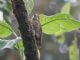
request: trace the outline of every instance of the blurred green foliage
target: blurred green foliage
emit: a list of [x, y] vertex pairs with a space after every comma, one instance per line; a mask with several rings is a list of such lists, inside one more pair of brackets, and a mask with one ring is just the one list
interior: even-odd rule
[[[51, 35], [55, 34], [56, 36], [61, 35], [60, 40], [59, 38], [59, 42], [63, 42], [64, 40], [64, 36], [63, 38], [62, 33], [67, 32], [69, 32], [76, 29], [80, 28], [80, 22], [79, 21], [75, 21], [77, 20], [75, 19], [69, 14], [70, 10], [71, 6], [70, 8], [70, 3], [68, 3], [64, 5], [61, 11], [61, 12], [51, 16], [41, 15], [40, 16], [40, 20], [42, 27], [42, 29], [43, 33]], [[11, 11], [12, 13], [11, 2], [6, 0], [5, 2], [7, 3], [5, 5], [2, 1], [4, 0], [1, 0], [0, 3], [0, 5], [4, 4], [4, 6], [2, 7], [0, 7], [0, 12], [1, 10], [4, 14], [4, 20], [1, 22], [0, 20], [0, 38], [4, 38], [10, 36], [12, 32], [12, 29], [10, 28], [12, 28], [9, 23], [9, 19], [8, 19], [10, 15]], [[77, 58], [78, 54], [78, 52], [77, 54], [78, 50], [77, 47], [75, 43], [73, 43], [69, 48], [69, 59], [72, 60], [77, 60], [78, 56]], [[30, 14], [33, 8], [34, 2], [33, 4], [33, 0], [24, 0], [26, 8], [28, 12], [28, 14]], [[20, 53], [22, 51], [23, 52], [22, 48], [23, 49], [24, 49], [23, 46], [23, 42], [22, 41], [18, 41], [20, 42], [16, 43], [15, 47], [18, 49], [20, 49]], [[0, 48], [2, 48], [4, 46], [5, 42], [0, 42]]]
[[28, 12], [28, 14], [30, 14], [32, 10], [34, 5], [33, 0], [24, 0], [25, 6]]
[[76, 42], [76, 40], [74, 40], [72, 44], [69, 48], [69, 59], [72, 60], [78, 60], [79, 58], [78, 52], [79, 54]]

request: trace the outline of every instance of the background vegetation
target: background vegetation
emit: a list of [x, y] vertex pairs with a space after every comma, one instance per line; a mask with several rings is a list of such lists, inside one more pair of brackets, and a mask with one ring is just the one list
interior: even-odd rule
[[[52, 0], [45, 8], [45, 9], [44, 13], [40, 15], [40, 22], [42, 26], [43, 36], [42, 42], [42, 46], [41, 59], [44, 60], [80, 60], [79, 56], [80, 56], [80, 29], [79, 31], [80, 25], [80, 21], [79, 23], [80, 17], [80, 1], [78, 0], [72, 0], [74, 1], [68, 0], [70, 1], [66, 0], [67, 1], [63, 0]], [[15, 49], [19, 51], [22, 58], [24, 60], [24, 56], [23, 51], [24, 50], [22, 40], [20, 36], [20, 33], [18, 29], [18, 24], [15, 17], [14, 16], [12, 12], [12, 10], [11, 1], [9, 0], [0, 0], [0, 49], [9, 48]], [[27, 10], [28, 8], [28, 13], [29, 15], [32, 10], [34, 3], [33, 5], [33, 0], [24, 0], [26, 8]]]

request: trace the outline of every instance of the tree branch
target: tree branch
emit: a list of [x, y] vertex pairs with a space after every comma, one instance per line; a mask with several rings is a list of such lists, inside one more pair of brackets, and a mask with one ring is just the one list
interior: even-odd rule
[[26, 57], [26, 60], [39, 60], [38, 56], [36, 43], [35, 40], [34, 32], [33, 27], [31, 22], [32, 21], [28, 19], [28, 15], [24, 4], [23, 0], [12, 0], [12, 4], [13, 12], [17, 20], [19, 25], [19, 29], [23, 40], [23, 43], [25, 50], [24, 52]]

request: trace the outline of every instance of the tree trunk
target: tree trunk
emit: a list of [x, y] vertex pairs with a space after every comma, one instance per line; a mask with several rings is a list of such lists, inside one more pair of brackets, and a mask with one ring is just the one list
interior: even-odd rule
[[26, 59], [27, 60], [39, 60], [38, 56], [37, 47], [36, 43], [35, 38], [33, 27], [31, 22], [32, 21], [28, 19], [28, 15], [24, 4], [23, 0], [12, 0], [12, 4], [13, 12], [17, 20], [19, 25], [19, 29], [21, 34], [22, 40], [23, 38], [24, 51]]

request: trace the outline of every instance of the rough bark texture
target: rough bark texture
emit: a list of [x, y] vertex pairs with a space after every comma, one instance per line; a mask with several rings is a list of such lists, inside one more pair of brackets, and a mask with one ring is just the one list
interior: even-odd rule
[[33, 27], [31, 22], [32, 21], [28, 19], [28, 15], [24, 4], [23, 0], [12, 0], [12, 4], [13, 12], [17, 20], [19, 25], [19, 29], [22, 37], [25, 50], [24, 51], [26, 58], [26, 60], [39, 60], [37, 50], [37, 46], [36, 45], [34, 32]]

